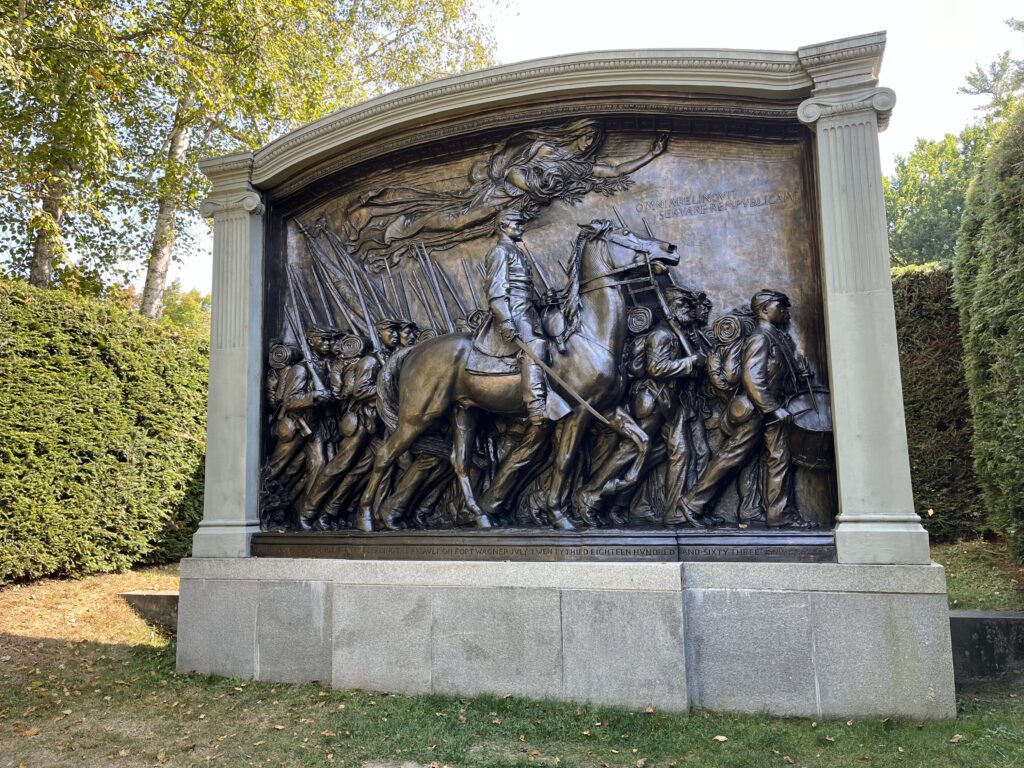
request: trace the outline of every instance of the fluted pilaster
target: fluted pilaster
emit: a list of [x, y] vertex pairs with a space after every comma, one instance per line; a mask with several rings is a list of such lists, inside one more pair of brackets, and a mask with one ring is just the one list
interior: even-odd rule
[[260, 194], [250, 187], [252, 160], [249, 152], [207, 162], [202, 168], [214, 184], [210, 197], [201, 205], [201, 214], [214, 220], [212, 311], [204, 517], [193, 539], [193, 557], [248, 557], [250, 535], [258, 529], [259, 436], [263, 251], [263, 204]]
[[877, 132], [884, 127], [896, 100], [891, 89], [874, 87], [873, 70], [864, 56], [857, 62], [860, 75], [844, 81], [841, 68], [832, 60], [820, 91], [800, 105], [797, 116], [815, 131], [823, 274], [840, 507], [836, 536], [839, 561], [851, 563], [928, 563], [928, 537], [914, 511], [889, 263], [887, 234]]

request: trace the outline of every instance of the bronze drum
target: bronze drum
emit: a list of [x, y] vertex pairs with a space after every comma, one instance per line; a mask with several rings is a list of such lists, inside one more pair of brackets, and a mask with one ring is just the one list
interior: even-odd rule
[[786, 407], [794, 416], [789, 431], [789, 439], [792, 462], [798, 466], [812, 470], [831, 469], [834, 465], [834, 445], [832, 431], [831, 401], [827, 391], [815, 389], [813, 402], [809, 392], [796, 394], [788, 400]]

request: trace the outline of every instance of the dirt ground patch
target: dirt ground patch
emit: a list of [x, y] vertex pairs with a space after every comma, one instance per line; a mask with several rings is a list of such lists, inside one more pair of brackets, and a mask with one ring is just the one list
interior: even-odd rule
[[25, 585], [9, 585], [0, 589], [0, 636], [48, 639], [58, 641], [140, 645], [164, 645], [167, 640], [147, 625], [117, 594], [137, 590], [176, 590], [178, 586], [178, 568], [176, 564], [135, 570], [126, 573], [97, 575], [78, 580], [45, 579]]

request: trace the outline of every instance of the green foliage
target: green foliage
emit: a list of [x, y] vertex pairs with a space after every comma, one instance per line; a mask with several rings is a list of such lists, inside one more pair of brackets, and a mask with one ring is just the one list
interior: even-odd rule
[[196, 289], [186, 292], [182, 291], [180, 281], [176, 280], [165, 290], [163, 312], [160, 319], [161, 323], [174, 327], [189, 329], [209, 334], [212, 302], [212, 298], [210, 294], [203, 295]]
[[919, 139], [908, 157], [897, 157], [895, 174], [883, 180], [891, 259], [894, 266], [932, 262], [951, 263], [969, 184], [976, 172], [990, 140], [993, 123], [985, 121], [968, 126], [958, 135], [948, 134], [940, 141]]
[[26, 274], [41, 241], [47, 242], [57, 267], [70, 258], [101, 274], [120, 278], [138, 269], [161, 244], [186, 254], [207, 184], [196, 164], [201, 157], [254, 148], [295, 127], [388, 90], [490, 64], [493, 39], [473, 0], [168, 0], [160, 3], [119, 0], [0, 0], [0, 240], [7, 245], [0, 257], [9, 273]]
[[[960, 88], [958, 92], [969, 95], [983, 95], [989, 97], [989, 102], [979, 108], [999, 119], [1009, 115], [1014, 109], [1024, 84], [1024, 61], [1011, 58], [1009, 51], [1005, 51], [985, 69], [979, 66], [965, 77], [965, 85]], [[1024, 32], [1024, 21], [1011, 18], [1004, 23], [1015, 32]]]
[[955, 261], [955, 293], [960, 312], [966, 377], [974, 421], [973, 451], [976, 471], [986, 507], [994, 524], [1006, 530], [1014, 557], [1024, 563], [1024, 169], [1024, 109], [1008, 118], [969, 193]]
[[192, 532], [201, 516], [208, 343], [201, 333], [154, 323], [111, 301], [93, 299], [65, 291], [42, 291], [19, 281], [0, 280], [0, 414], [0, 582], [54, 575], [78, 575], [123, 569], [137, 563], [160, 562], [187, 556]]
[[980, 533], [984, 523], [977, 482], [972, 468], [971, 447], [972, 422], [961, 360], [963, 352], [958, 331], [959, 320], [951, 293], [951, 272], [938, 264], [893, 269], [893, 284], [907, 430], [916, 508], [933, 538], [950, 539]]

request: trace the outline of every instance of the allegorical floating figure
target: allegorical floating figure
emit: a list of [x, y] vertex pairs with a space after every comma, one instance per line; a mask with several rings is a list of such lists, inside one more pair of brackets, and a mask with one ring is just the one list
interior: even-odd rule
[[523, 213], [525, 221], [535, 218], [543, 207], [558, 199], [574, 204], [591, 192], [609, 195], [629, 188], [633, 181], [628, 177], [665, 151], [668, 136], [658, 134], [646, 154], [614, 165], [599, 161], [596, 156], [605, 138], [604, 128], [594, 119], [581, 119], [564, 125], [520, 131], [504, 139], [488, 160], [480, 159], [471, 168], [466, 189], [453, 193], [408, 186], [389, 187], [359, 196], [345, 211], [342, 232], [353, 255], [378, 268], [393, 261], [415, 242], [439, 250], [492, 234], [497, 214], [509, 210]]

